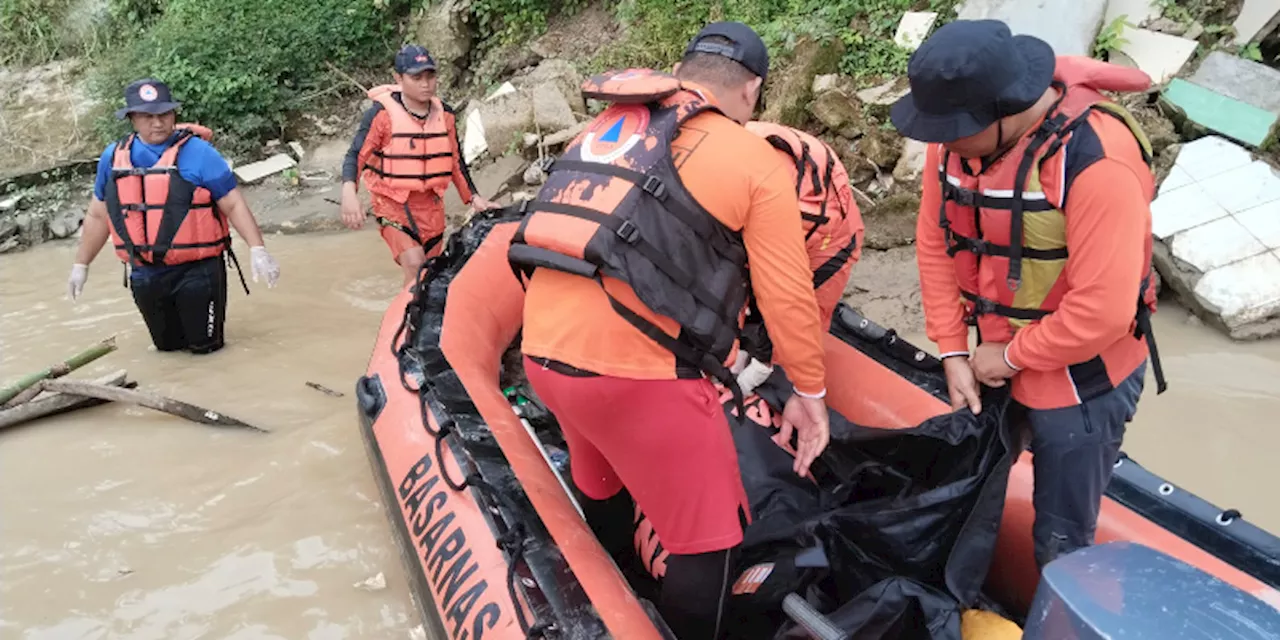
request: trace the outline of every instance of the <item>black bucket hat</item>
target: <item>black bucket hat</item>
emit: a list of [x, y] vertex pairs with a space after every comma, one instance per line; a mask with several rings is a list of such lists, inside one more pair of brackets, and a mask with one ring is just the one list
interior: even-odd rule
[[1035, 37], [1023, 35], [1014, 36], [1004, 22], [993, 20], [965, 20], [950, 23], [938, 29], [911, 57], [908, 65], [909, 93], [894, 104], [891, 110], [891, 120], [901, 135], [918, 141], [938, 143], [949, 142], [979, 133], [1000, 119], [1027, 110], [1037, 102], [1052, 82], [1055, 66], [1055, 53], [1049, 44]]
[[164, 83], [151, 77], [135, 81], [127, 86], [124, 91], [126, 106], [118, 110], [115, 115], [119, 119], [124, 119], [131, 113], [138, 112], [152, 114], [161, 114], [176, 110], [180, 107], [181, 103], [173, 100], [169, 87]]

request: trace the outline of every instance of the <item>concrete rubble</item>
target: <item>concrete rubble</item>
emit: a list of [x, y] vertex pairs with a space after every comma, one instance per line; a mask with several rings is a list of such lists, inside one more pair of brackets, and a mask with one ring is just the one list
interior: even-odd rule
[[962, 20], [997, 19], [1006, 22], [1014, 34], [1032, 35], [1049, 43], [1057, 55], [1090, 55], [1094, 41], [1100, 29], [1107, 6], [1107, 0], [1041, 0], [1034, 2], [1023, 0], [967, 0], [959, 7], [957, 18]]
[[526, 136], [532, 134], [535, 138], [549, 136], [575, 127], [579, 122], [579, 115], [586, 115], [586, 105], [580, 90], [580, 76], [570, 63], [556, 59], [546, 59], [529, 73], [505, 83], [483, 100], [469, 107], [465, 119], [462, 147], [465, 160], [471, 164], [487, 152], [495, 155], [532, 145], [526, 143]]
[[1186, 137], [1195, 137], [1197, 127], [1217, 132], [1245, 144], [1262, 149], [1267, 147], [1274, 141], [1277, 123], [1280, 119], [1280, 71], [1226, 53], [1215, 51], [1207, 56], [1189, 80], [1175, 78], [1165, 90], [1162, 98], [1166, 104], [1178, 111]]
[[1183, 145], [1151, 208], [1156, 262], [1166, 285], [1171, 287], [1198, 315], [1236, 339], [1255, 339], [1280, 334], [1280, 176], [1266, 161], [1254, 160], [1248, 150], [1219, 136], [1208, 136]]

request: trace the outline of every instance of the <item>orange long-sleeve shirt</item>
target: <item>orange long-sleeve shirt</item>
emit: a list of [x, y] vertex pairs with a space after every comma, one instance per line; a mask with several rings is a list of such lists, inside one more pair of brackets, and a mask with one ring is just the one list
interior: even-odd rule
[[[769, 144], [725, 116], [705, 112], [688, 120], [672, 145], [680, 177], [694, 198], [725, 227], [742, 232], [757, 303], [772, 336], [775, 362], [784, 366], [798, 391], [814, 395], [825, 390], [823, 338], [793, 181], [780, 157]], [[548, 358], [600, 374], [639, 379], [668, 379], [675, 376], [674, 357], [615, 313], [597, 281], [546, 269], [537, 270], [527, 288], [522, 349], [531, 356]], [[628, 286], [609, 277], [604, 279], [610, 293], [674, 336], [678, 328], [672, 320], [648, 312]]]
[[[1068, 366], [1089, 360], [1130, 337], [1140, 285], [1149, 268], [1142, 248], [1150, 235], [1152, 180], [1135, 144], [1107, 144], [1107, 154], [1082, 171], [1071, 184], [1065, 210], [1068, 256], [1064, 271], [1068, 289], [1055, 312], [1016, 332], [1006, 354], [1013, 367], [1046, 374], [1027, 376], [1028, 371], [1015, 376], [1015, 397], [1021, 385], [1061, 372]], [[938, 222], [940, 186], [937, 180], [925, 179], [917, 227], [917, 255], [928, 336], [944, 355], [968, 352], [968, 328], [963, 321], [963, 309], [952, 259], [946, 255], [946, 240]], [[1103, 140], [1133, 139], [1123, 124], [1110, 116], [1095, 114], [1088, 121]], [[929, 145], [924, 164], [928, 171], [940, 166], [938, 145]], [[1145, 355], [1145, 350], [1127, 349], [1124, 366], [1130, 371]], [[1110, 372], [1113, 378], [1122, 377], [1129, 371]]]

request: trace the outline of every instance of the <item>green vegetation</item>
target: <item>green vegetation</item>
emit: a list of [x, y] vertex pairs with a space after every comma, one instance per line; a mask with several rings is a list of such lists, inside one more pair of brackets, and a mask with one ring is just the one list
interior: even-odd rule
[[892, 39], [904, 11], [934, 11], [939, 13], [938, 27], [954, 18], [955, 0], [624, 0], [618, 6], [618, 17], [627, 28], [627, 38], [603, 53], [593, 64], [597, 69], [642, 66], [668, 68], [678, 60], [684, 46], [703, 24], [712, 20], [738, 20], [754, 26], [765, 40], [774, 59], [783, 59], [801, 37], [840, 38], [847, 47], [840, 66], [842, 72], [868, 82], [891, 75], [904, 74], [909, 52], [895, 45]]
[[142, 11], [134, 14], [135, 34], [97, 69], [95, 91], [110, 105], [121, 103], [121, 88], [134, 79], [151, 76], [170, 84], [177, 99], [184, 103], [182, 118], [212, 125], [219, 136], [245, 140], [279, 133], [290, 114], [305, 106], [301, 98], [333, 84], [327, 62], [339, 67], [386, 66], [398, 44], [396, 9], [408, 9], [373, 0], [315, 0], [304, 4], [289, 0], [171, 0], [160, 15]]
[[1108, 59], [1110, 53], [1117, 51], [1128, 44], [1128, 40], [1122, 36], [1128, 22], [1128, 15], [1120, 15], [1100, 30], [1095, 40], [1092, 53], [1094, 58]]
[[561, 13], [573, 13], [585, 6], [588, 0], [473, 0], [470, 6], [474, 22], [477, 26], [479, 36], [483, 39], [492, 39], [497, 43], [508, 43], [539, 34], [546, 29], [548, 17]]
[[[151, 75], [168, 83], [184, 106], [182, 117], [214, 127], [221, 145], [236, 150], [279, 133], [298, 112], [315, 108], [314, 96], [326, 95], [345, 82], [329, 65], [354, 74], [385, 69], [398, 44], [415, 36], [406, 29], [410, 15], [442, 0], [174, 0], [0, 0], [0, 64], [39, 64], [67, 56], [90, 56], [94, 92], [111, 112], [121, 104], [121, 87], [133, 80]], [[940, 24], [952, 18], [957, 0], [625, 0], [609, 5], [626, 26], [625, 35], [591, 62], [594, 68], [638, 66], [669, 68], [679, 57], [687, 40], [708, 20], [736, 19], [755, 26], [769, 45], [776, 61], [782, 62], [801, 38], [840, 39], [845, 45], [839, 69], [865, 83], [903, 72], [909, 54], [891, 41], [903, 11], [938, 10]], [[490, 49], [519, 42], [545, 31], [549, 18], [580, 10], [592, 0], [470, 0], [468, 21], [476, 31], [477, 58]], [[104, 116], [97, 125], [104, 139], [122, 134], [126, 126]]]

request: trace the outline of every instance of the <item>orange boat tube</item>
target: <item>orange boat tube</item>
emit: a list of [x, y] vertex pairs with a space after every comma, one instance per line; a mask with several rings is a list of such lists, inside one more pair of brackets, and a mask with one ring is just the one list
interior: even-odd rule
[[[553, 416], [527, 413], [505, 387], [520, 376], [518, 350], [524, 293], [505, 256], [519, 217], [504, 212], [480, 213], [450, 237], [442, 255], [427, 262], [416, 284], [396, 297], [386, 313], [366, 374], [356, 386], [361, 429], [428, 637], [470, 640], [545, 637], [655, 640], [672, 637], [649, 599], [650, 578], [604, 550], [578, 510]], [[1016, 620], [1025, 615], [1039, 582], [1032, 552], [1032, 461], [1004, 427], [966, 432], [949, 446], [944, 437], [919, 450], [932, 457], [867, 469], [904, 442], [928, 435], [922, 428], [952, 420], [940, 362], [842, 304], [827, 335], [828, 405], [845, 426], [844, 440], [823, 454], [824, 468], [811, 488], [830, 489], [834, 480], [851, 479], [858, 497], [838, 508], [855, 510], [832, 517], [862, 517], [856, 509], [927, 481], [935, 462], [945, 466], [983, 446], [1004, 452], [998, 457], [972, 458], [989, 470], [972, 505], [982, 504], [984, 519], [936, 529], [980, 540], [967, 557], [944, 556], [936, 571], [946, 577], [923, 590], [948, 591], [966, 608], [979, 598]], [[1097, 542], [1133, 541], [1180, 559], [1280, 609], [1280, 539], [1169, 484], [1126, 457], [1118, 464], [1098, 521]], [[765, 598], [777, 564], [801, 573], [801, 556], [759, 557], [761, 548], [744, 545], [750, 558], [734, 588], [744, 617], [781, 602], [781, 595], [757, 607], [750, 598]], [[775, 423], [766, 398], [749, 396], [747, 418], [734, 434], [755, 438]], [[660, 566], [661, 543], [637, 512], [638, 559], [649, 572]], [[829, 529], [824, 548], [839, 555], [839, 545], [864, 545], [878, 553], [896, 542], [892, 534], [876, 543]], [[774, 637], [782, 612], [770, 610], [744, 637]], [[860, 572], [847, 557], [825, 568], [827, 581], [844, 571]], [[809, 544], [785, 532], [774, 537], [784, 546]], [[923, 524], [906, 534], [925, 540], [934, 524]], [[953, 563], [958, 567], [969, 587], [953, 585]], [[904, 476], [922, 465], [925, 471], [915, 479]], [[919, 553], [936, 565], [937, 552]], [[805, 484], [783, 479], [792, 488]], [[763, 454], [777, 457], [776, 446]]]

